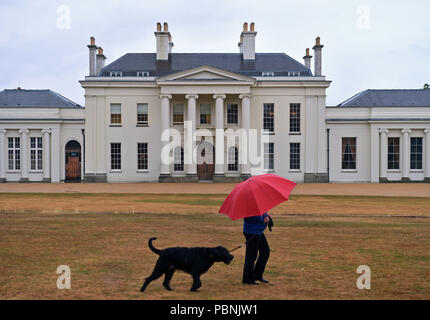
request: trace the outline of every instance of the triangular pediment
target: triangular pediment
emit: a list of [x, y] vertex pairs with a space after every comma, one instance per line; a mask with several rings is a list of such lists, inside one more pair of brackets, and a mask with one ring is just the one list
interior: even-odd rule
[[230, 81], [253, 82], [254, 79], [228, 71], [208, 66], [199, 67], [183, 71], [158, 78], [157, 81], [191, 81], [189, 82], [197, 81]]

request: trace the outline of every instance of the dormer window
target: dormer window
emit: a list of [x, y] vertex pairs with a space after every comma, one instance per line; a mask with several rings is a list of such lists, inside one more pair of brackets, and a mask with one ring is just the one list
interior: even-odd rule
[[265, 77], [273, 77], [275, 75], [274, 72], [273, 72], [265, 71], [267, 72], [262, 72], [262, 76]]
[[110, 74], [111, 77], [122, 77], [122, 72], [118, 71], [111, 71]]
[[137, 71], [137, 77], [149, 77], [149, 72], [147, 71]]
[[292, 72], [288, 72], [288, 76], [292, 76], [293, 77], [298, 76], [296, 77], [300, 76], [300, 72], [299, 71], [296, 71]]

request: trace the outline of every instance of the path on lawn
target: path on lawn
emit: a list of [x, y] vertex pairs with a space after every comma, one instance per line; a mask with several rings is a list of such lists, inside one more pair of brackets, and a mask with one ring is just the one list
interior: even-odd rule
[[[24, 184], [20, 183], [2, 183], [0, 186], [0, 193], [7, 192], [44, 193], [129, 193], [156, 194], [228, 194], [236, 184], [230, 183], [123, 183], [28, 183]], [[430, 184], [422, 183], [358, 184], [315, 184], [311, 183], [305, 184], [302, 183], [297, 185], [292, 194], [301, 195], [342, 195], [365, 196], [392, 196], [415, 197], [430, 197]]]

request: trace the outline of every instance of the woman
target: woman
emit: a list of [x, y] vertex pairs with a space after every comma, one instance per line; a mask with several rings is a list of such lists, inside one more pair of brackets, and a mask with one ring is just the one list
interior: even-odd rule
[[[270, 254], [270, 249], [266, 238], [264, 234], [264, 231], [271, 220], [271, 216], [267, 212], [260, 216], [244, 218], [243, 231], [246, 241], [246, 253], [243, 274], [243, 284], [257, 285], [256, 281], [267, 283], [269, 282], [262, 277]], [[256, 258], [258, 253], [258, 261], [255, 263]]]

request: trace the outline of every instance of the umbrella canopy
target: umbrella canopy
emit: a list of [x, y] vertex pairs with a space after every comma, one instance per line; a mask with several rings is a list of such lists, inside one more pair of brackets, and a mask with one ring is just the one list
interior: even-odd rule
[[219, 213], [225, 214], [233, 220], [254, 216], [260, 216], [280, 203], [288, 200], [289, 194], [296, 185], [297, 184], [289, 180], [273, 174], [262, 174], [264, 175], [254, 176], [238, 184], [228, 196], [223, 203], [219, 211]]

